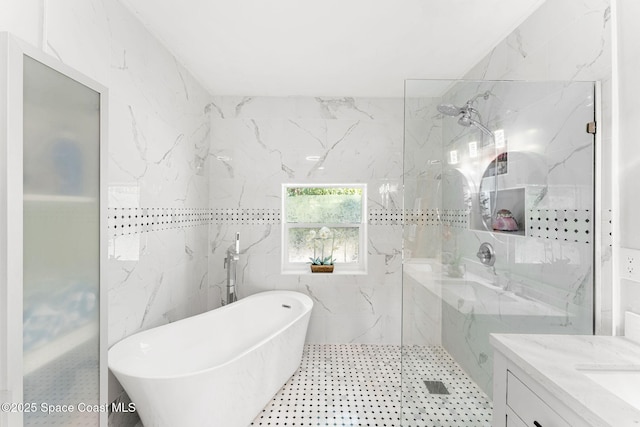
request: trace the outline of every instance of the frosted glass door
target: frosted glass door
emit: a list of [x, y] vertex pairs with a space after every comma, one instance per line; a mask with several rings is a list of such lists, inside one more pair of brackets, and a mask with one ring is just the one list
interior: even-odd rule
[[[93, 90], [29, 57], [24, 55], [24, 225], [23, 342], [24, 384], [24, 402], [39, 404], [36, 411], [24, 412], [24, 425], [98, 425], [100, 416], [98, 412], [82, 410], [99, 404], [99, 243], [100, 239], [99, 210], [100, 94]], [[57, 410], [47, 413], [43, 405], [69, 405], [75, 409], [71, 412]]]

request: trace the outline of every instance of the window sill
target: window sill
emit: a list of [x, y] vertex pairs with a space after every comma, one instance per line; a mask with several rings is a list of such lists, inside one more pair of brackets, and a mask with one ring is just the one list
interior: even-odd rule
[[344, 275], [366, 275], [368, 274], [366, 270], [354, 269], [343, 269], [337, 268], [331, 273], [315, 273], [311, 272], [308, 265], [306, 269], [299, 269], [281, 270], [281, 275], [308, 275], [321, 276]]

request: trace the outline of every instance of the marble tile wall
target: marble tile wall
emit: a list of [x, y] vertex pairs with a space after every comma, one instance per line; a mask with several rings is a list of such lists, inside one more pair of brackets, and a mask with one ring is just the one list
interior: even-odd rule
[[[211, 228], [209, 247], [210, 307], [220, 306], [227, 274], [223, 268], [225, 252], [236, 232], [240, 232], [241, 257], [238, 268], [239, 294], [245, 296], [256, 292], [277, 289], [297, 290], [311, 296], [315, 303], [307, 337], [309, 343], [359, 343], [398, 344], [400, 340], [402, 227], [400, 223], [402, 203], [401, 185], [402, 169], [403, 99], [325, 98], [216, 97], [208, 108], [211, 113], [211, 151], [209, 155], [210, 185], [210, 207], [215, 210], [237, 212], [236, 219], [220, 217]], [[368, 226], [368, 274], [364, 275], [294, 275], [281, 273], [281, 184], [286, 183], [342, 183], [366, 183], [368, 187], [368, 208], [371, 219]], [[274, 214], [261, 221], [252, 220], [252, 212], [269, 210]]]
[[[210, 123], [206, 107], [210, 100], [209, 94], [143, 26], [116, 0], [92, 0], [49, 3], [44, 11], [47, 23], [44, 50], [62, 61], [106, 85], [109, 89], [109, 149], [108, 172], [109, 258], [108, 272], [109, 290], [109, 345], [135, 332], [206, 310], [207, 276], [206, 225], [179, 222], [197, 216], [196, 208], [207, 208], [208, 184], [206, 159], [208, 154]], [[165, 227], [152, 227], [155, 222], [166, 222]], [[177, 217], [181, 212], [187, 217]], [[141, 224], [132, 229], [131, 224]]]

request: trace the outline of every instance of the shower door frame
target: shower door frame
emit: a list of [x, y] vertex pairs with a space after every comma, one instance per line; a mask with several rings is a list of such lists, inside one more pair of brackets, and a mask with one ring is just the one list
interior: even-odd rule
[[[106, 280], [107, 254], [107, 162], [108, 156], [107, 141], [108, 89], [104, 86], [7, 32], [0, 32], [0, 173], [2, 177], [0, 181], [0, 403], [26, 404], [32, 402], [23, 402], [23, 204], [23, 107], [24, 89], [23, 68], [24, 56], [29, 57], [98, 93], [100, 97], [99, 126], [99, 275], [99, 378], [100, 426], [106, 426], [108, 421], [107, 400], [108, 385], [107, 352], [107, 284]], [[0, 426], [9, 425], [19, 427], [23, 426], [23, 411], [0, 411]]]

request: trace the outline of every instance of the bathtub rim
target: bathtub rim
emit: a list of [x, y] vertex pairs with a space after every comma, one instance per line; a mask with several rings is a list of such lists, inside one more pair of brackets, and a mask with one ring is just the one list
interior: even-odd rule
[[[109, 368], [116, 377], [120, 375], [132, 378], [136, 378], [148, 380], [165, 380], [191, 377], [229, 365], [239, 358], [240, 358], [260, 347], [299, 321], [305, 316], [309, 316], [314, 305], [312, 298], [305, 294], [297, 291], [279, 290], [273, 290], [259, 292], [239, 300], [231, 304], [213, 309], [196, 315], [187, 317], [176, 321], [137, 332], [115, 343], [109, 348], [107, 356], [107, 363]], [[156, 376], [140, 375], [116, 368], [114, 369], [109, 362], [111, 350], [119, 344], [128, 341], [135, 341], [137, 335], [151, 331], [188, 319], [193, 319], [205, 316], [216, 310], [223, 310], [235, 304], [251, 299], [268, 296], [264, 294], [281, 295], [287, 295], [300, 300], [302, 304], [303, 309], [300, 314], [274, 332], [268, 335], [231, 359], [223, 363], [195, 371], [181, 374]]]

